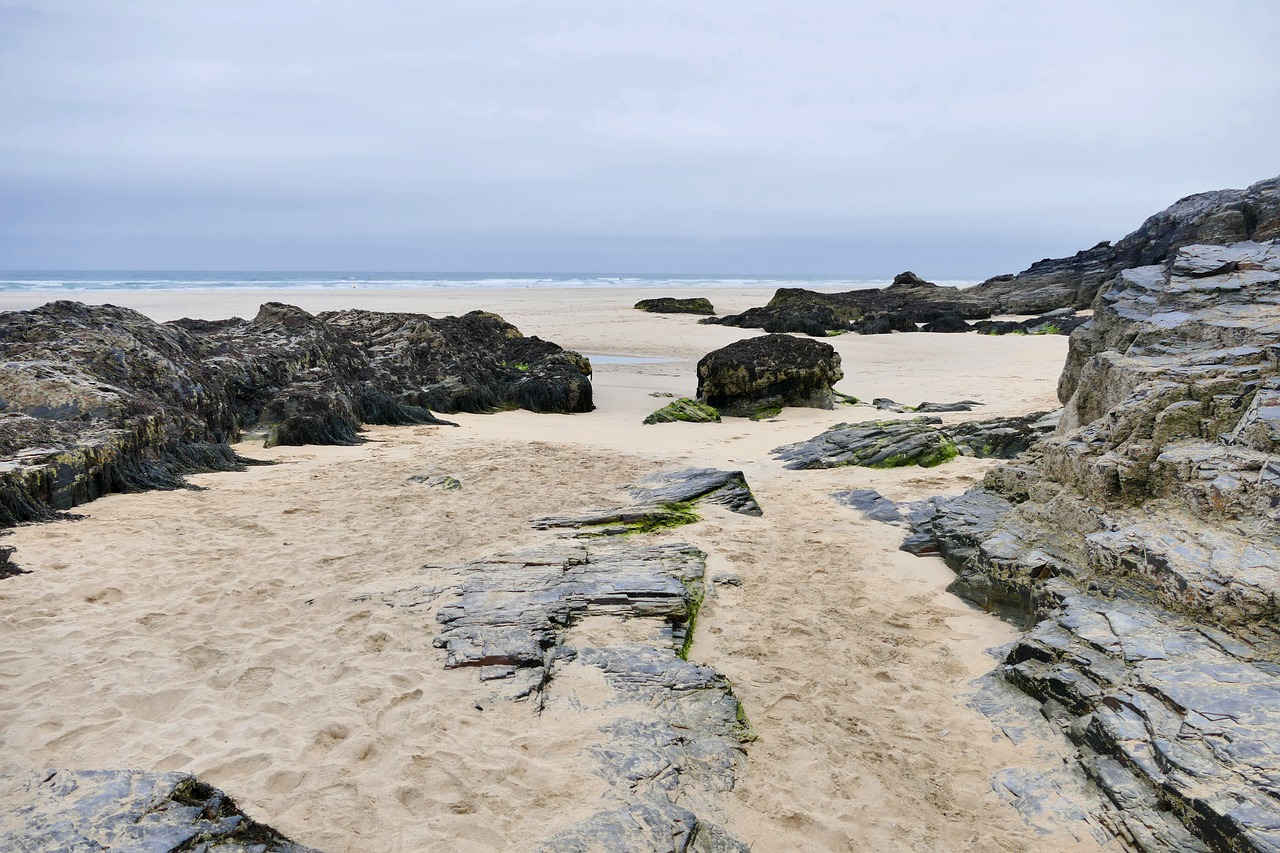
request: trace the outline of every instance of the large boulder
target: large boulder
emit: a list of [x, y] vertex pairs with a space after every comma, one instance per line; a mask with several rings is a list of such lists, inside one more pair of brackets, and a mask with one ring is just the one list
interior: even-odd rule
[[1103, 285], [1122, 270], [1165, 262], [1181, 247], [1193, 244], [1225, 245], [1248, 240], [1264, 241], [1280, 237], [1280, 177], [1263, 180], [1243, 190], [1227, 189], [1190, 195], [1144, 221], [1140, 227], [1114, 244], [1103, 242], [1069, 257], [1039, 260], [1021, 273], [994, 277], [973, 288], [969, 293], [995, 302], [1002, 313], [1037, 314], [1063, 307], [1087, 308]]
[[496, 315], [480, 312], [454, 317], [350, 311], [314, 315], [292, 306], [267, 302], [252, 320], [182, 320], [160, 324], [131, 309], [58, 301], [30, 311], [0, 313], [0, 515], [0, 526], [44, 518], [107, 493], [182, 486], [182, 474], [243, 467], [228, 445], [250, 435], [268, 444], [353, 444], [363, 424], [440, 424], [431, 410], [480, 412], [511, 408], [575, 413], [593, 409], [588, 360], [535, 337], [527, 337]]
[[780, 288], [766, 306], [750, 309], [740, 314], [708, 319], [701, 322], [749, 328], [761, 328], [769, 332], [797, 332], [819, 337], [835, 331], [854, 331], [866, 334], [879, 334], [894, 331], [915, 331], [916, 324], [942, 321], [946, 318], [983, 319], [990, 317], [995, 307], [994, 301], [954, 287], [934, 284], [909, 271], [899, 274], [887, 288], [872, 288], [836, 293], [821, 293], [799, 288]]
[[711, 315], [715, 313], [712, 303], [704, 297], [677, 298], [673, 296], [640, 300], [633, 307], [651, 313], [681, 313], [701, 315]]
[[836, 399], [831, 387], [843, 377], [839, 355], [830, 344], [783, 334], [771, 334], [739, 341], [705, 355], [698, 363], [698, 399], [727, 416], [751, 416], [789, 406], [833, 409]]

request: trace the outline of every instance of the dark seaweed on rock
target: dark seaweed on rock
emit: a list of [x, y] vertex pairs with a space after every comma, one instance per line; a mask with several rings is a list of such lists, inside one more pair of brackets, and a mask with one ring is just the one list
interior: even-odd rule
[[485, 412], [514, 407], [543, 412], [584, 412], [593, 409], [588, 359], [521, 332], [495, 315], [478, 311], [456, 318], [346, 310], [314, 316], [294, 306], [267, 302], [253, 319], [154, 321], [131, 309], [57, 301], [34, 310], [0, 313], [0, 527], [45, 518], [108, 493], [184, 487], [183, 475], [196, 472], [237, 470], [247, 463], [227, 446], [248, 433], [271, 445], [355, 444], [363, 424], [445, 424], [431, 410]]

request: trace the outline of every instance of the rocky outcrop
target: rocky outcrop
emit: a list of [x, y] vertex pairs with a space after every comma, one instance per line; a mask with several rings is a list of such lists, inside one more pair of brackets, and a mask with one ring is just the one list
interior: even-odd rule
[[893, 510], [864, 495], [857, 501], [871, 512], [914, 528], [906, 548], [940, 553], [957, 572], [956, 592], [1033, 627], [1010, 651], [1001, 670], [1005, 678], [1043, 703], [1043, 712], [1078, 746], [1081, 765], [1119, 812], [1112, 828], [1142, 851], [1280, 851], [1280, 751], [1280, 465], [1280, 243], [1183, 247], [1163, 264], [1122, 271], [1096, 298], [1094, 321], [1075, 332], [1058, 392], [1066, 405], [1057, 433], [1016, 464], [991, 471], [976, 491]]
[[[566, 542], [453, 567], [424, 567], [425, 584], [377, 597], [409, 619], [418, 619], [435, 607], [440, 630], [437, 645], [446, 651], [446, 668], [479, 667], [481, 682], [540, 710], [553, 707], [608, 719], [587, 754], [610, 789], [595, 815], [554, 832], [546, 842], [526, 846], [540, 851], [675, 850], [745, 853], [747, 847], [703, 816], [716, 810], [716, 797], [732, 790], [745, 743], [755, 737], [727, 680], [713, 670], [686, 660], [704, 594], [705, 554], [686, 544], [646, 545], [612, 539]], [[591, 617], [651, 625], [650, 639], [595, 646], [571, 640], [574, 626]], [[559, 692], [558, 679], [574, 668], [587, 668], [603, 680], [608, 695], [591, 698]]]
[[656, 298], [640, 300], [634, 305], [635, 309], [641, 310], [651, 313], [679, 313], [701, 315], [714, 315], [715, 311], [711, 302], [704, 297], [679, 298], [671, 297]]
[[985, 320], [974, 323], [971, 328], [980, 334], [997, 336], [1006, 334], [1025, 335], [1068, 335], [1089, 321], [1089, 316], [1077, 314], [1073, 308], [1060, 308], [1039, 316], [1020, 320]]
[[774, 333], [796, 332], [818, 337], [841, 331], [854, 331], [866, 334], [880, 334], [895, 331], [916, 331], [918, 323], [936, 323], [951, 330], [968, 319], [984, 319], [991, 316], [996, 302], [955, 287], [941, 286], [924, 280], [909, 271], [898, 275], [890, 286], [837, 293], [821, 293], [798, 288], [780, 288], [766, 306], [749, 309], [741, 314], [707, 319], [700, 322], [760, 329]]
[[1113, 245], [1107, 241], [1067, 258], [1043, 259], [1017, 275], [1000, 275], [972, 288], [971, 294], [995, 301], [1000, 313], [1037, 314], [1063, 307], [1088, 308], [1101, 286], [1123, 270], [1166, 262], [1181, 247], [1194, 244], [1226, 245], [1249, 240], [1262, 241], [1280, 238], [1280, 176], [1259, 182], [1243, 190], [1223, 190], [1201, 193], [1183, 198], [1165, 210], [1147, 219], [1140, 227]]
[[318, 853], [247, 817], [227, 794], [187, 774], [108, 770], [86, 771], [50, 770], [0, 776], [0, 797], [5, 805], [0, 824], [5, 849], [30, 853], [62, 853], [66, 851], [128, 850], [174, 853], [181, 851], [215, 851], [219, 853]]
[[592, 409], [589, 361], [552, 343], [526, 337], [497, 316], [476, 311], [459, 318], [344, 310], [315, 316], [292, 306], [267, 302], [253, 320], [155, 322], [137, 312], [117, 307], [54, 302], [33, 310], [0, 315], [0, 526], [44, 518], [107, 493], [181, 487], [183, 473], [237, 469], [247, 463], [227, 446], [247, 434], [268, 444], [353, 444], [363, 424], [443, 423], [431, 411], [478, 411], [520, 407], [536, 411], [578, 412]]
[[694, 508], [698, 504], [715, 504], [741, 514], [758, 517], [763, 514], [741, 471], [728, 471], [707, 468], [664, 472], [648, 477], [627, 489], [634, 502], [621, 506], [581, 511], [570, 515], [542, 517], [531, 521], [536, 529], [566, 528], [584, 531], [579, 536], [594, 537], [651, 531], [657, 529], [681, 526], [700, 520]]
[[729, 416], [751, 416], [778, 410], [785, 406], [834, 408], [836, 397], [831, 387], [843, 377], [839, 355], [830, 344], [782, 334], [770, 334], [741, 340], [707, 354], [698, 363], [698, 400]]
[[983, 458], [1011, 459], [1022, 453], [1054, 429], [1058, 418], [1044, 412], [1023, 416], [967, 422], [943, 427], [941, 418], [926, 416], [907, 419], [838, 424], [810, 440], [776, 448], [771, 453], [789, 469], [811, 469], [853, 466], [890, 468], [914, 465], [933, 467], [961, 455]]
[[720, 422], [721, 418], [718, 412], [712, 407], [689, 398], [679, 398], [648, 415], [642, 422], [647, 425], [678, 422], [705, 423]]

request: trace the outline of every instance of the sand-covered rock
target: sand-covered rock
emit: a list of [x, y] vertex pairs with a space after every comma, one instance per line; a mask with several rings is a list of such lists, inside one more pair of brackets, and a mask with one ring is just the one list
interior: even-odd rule
[[480, 412], [509, 407], [536, 411], [579, 412], [592, 409], [589, 361], [552, 343], [526, 337], [498, 316], [476, 311], [458, 318], [343, 310], [315, 316], [293, 306], [267, 302], [252, 320], [156, 322], [130, 309], [59, 301], [31, 310], [0, 314], [0, 525], [44, 518], [107, 493], [181, 487], [183, 473], [236, 469], [244, 464], [227, 445], [250, 433], [268, 445], [355, 444], [362, 424], [442, 424], [431, 410]]
[[707, 354], [698, 363], [698, 400], [729, 416], [751, 416], [789, 406], [834, 409], [836, 398], [831, 387], [843, 377], [839, 355], [830, 344], [782, 334], [772, 334], [741, 340]]

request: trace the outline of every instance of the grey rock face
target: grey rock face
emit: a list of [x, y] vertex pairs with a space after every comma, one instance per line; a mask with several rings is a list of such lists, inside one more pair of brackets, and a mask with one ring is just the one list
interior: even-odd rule
[[1280, 851], [1280, 621], [1280, 460], [1275, 439], [1277, 392], [1280, 388], [1280, 246], [1276, 242], [1184, 247], [1164, 265], [1125, 270], [1098, 296], [1094, 321], [1075, 332], [1058, 392], [1066, 405], [1058, 431], [1015, 465], [993, 470], [978, 490], [905, 507], [890, 507], [864, 494], [853, 504], [915, 530], [903, 547], [941, 554], [959, 574], [953, 589], [977, 603], [1035, 627], [1009, 651], [1003, 677], [1043, 703], [1042, 712], [1080, 748], [1081, 765], [1116, 809], [1112, 828], [1140, 851]]
[[[647, 546], [614, 539], [568, 542], [450, 567], [426, 567], [435, 582], [379, 597], [412, 619], [437, 605], [438, 646], [446, 650], [446, 667], [480, 667], [482, 681], [513, 699], [527, 699], [537, 710], [572, 701], [559, 696], [557, 678], [570, 667], [587, 667], [600, 673], [611, 692], [605, 701], [609, 720], [588, 753], [611, 792], [597, 814], [553, 834], [538, 850], [678, 850], [739, 852], [747, 848], [704, 816], [715, 812], [718, 795], [732, 790], [744, 743], [755, 738], [728, 681], [712, 669], [685, 660], [705, 590], [705, 554], [686, 544]], [[598, 646], [567, 642], [575, 626], [590, 617], [651, 622], [650, 642], [628, 641]]]
[[173, 853], [180, 851], [214, 851], [221, 853], [315, 853], [246, 816], [229, 796], [187, 774], [108, 770], [86, 771], [49, 770], [0, 777], [0, 797], [5, 803], [0, 827], [5, 849], [30, 853], [62, 853], [66, 851], [122, 850]]
[[782, 334], [771, 334], [739, 341], [705, 355], [698, 363], [698, 399], [727, 416], [752, 416], [764, 410], [790, 406], [833, 409], [836, 401], [831, 387], [843, 377], [839, 356], [829, 344]]
[[705, 503], [720, 505], [740, 514], [760, 517], [763, 513], [741, 471], [726, 471], [718, 469], [686, 469], [678, 471], [659, 473], [646, 478], [627, 490], [635, 503], [615, 507], [587, 510], [572, 515], [543, 517], [531, 521], [535, 529], [567, 528], [585, 530], [584, 536], [614, 535], [666, 527], [675, 527], [699, 520], [691, 507]]
[[295, 307], [267, 302], [253, 320], [155, 322], [129, 309], [55, 301], [32, 311], [0, 313], [0, 480], [0, 526], [44, 518], [107, 493], [183, 486], [182, 474], [244, 467], [227, 445], [248, 433], [268, 444], [354, 443], [362, 424], [444, 423], [430, 411], [487, 411], [511, 405], [538, 411], [588, 411], [592, 409], [588, 360], [548, 342], [527, 337], [495, 315], [478, 312], [438, 320], [424, 315], [345, 311], [313, 316]]
[[1037, 314], [1063, 307], [1088, 308], [1100, 288], [1122, 270], [1163, 263], [1184, 246], [1199, 244], [1227, 245], [1250, 240], [1265, 241], [1280, 237], [1280, 176], [1259, 182], [1243, 190], [1220, 190], [1188, 196], [1145, 221], [1139, 228], [1113, 245], [1105, 242], [1067, 258], [1041, 260], [1015, 276], [1000, 276], [987, 280], [969, 292], [996, 302], [1003, 313]]

